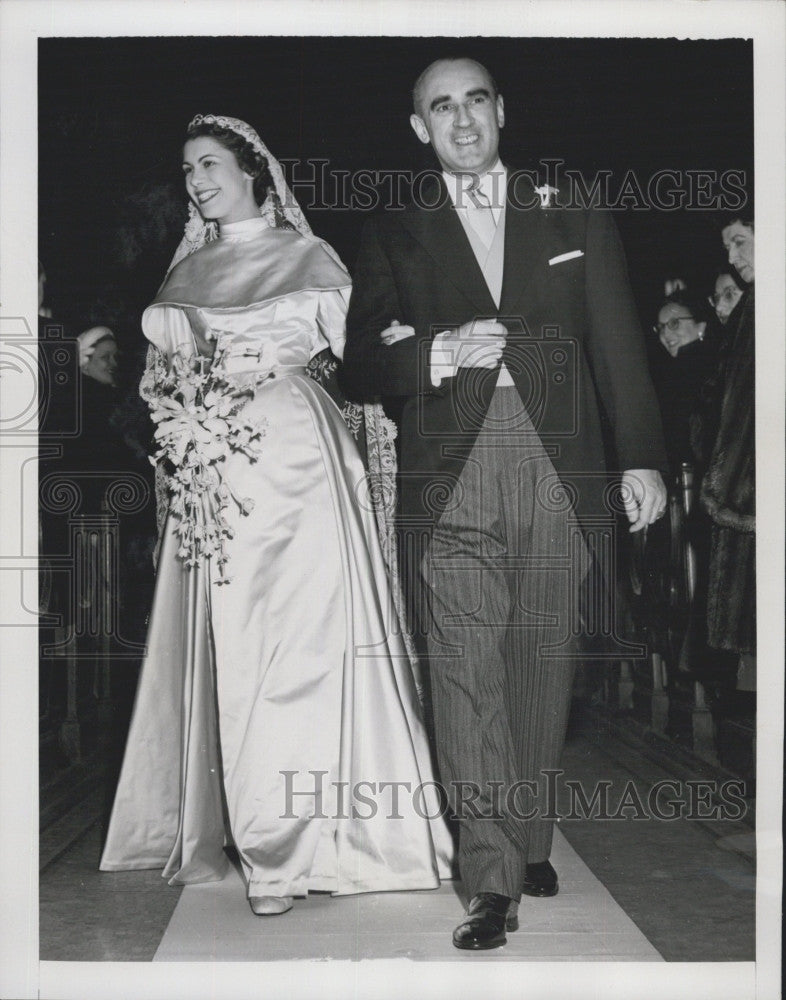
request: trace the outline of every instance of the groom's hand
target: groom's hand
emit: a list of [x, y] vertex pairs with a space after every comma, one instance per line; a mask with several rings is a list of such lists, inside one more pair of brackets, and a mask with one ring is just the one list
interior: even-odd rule
[[415, 330], [413, 326], [400, 324], [399, 321], [394, 319], [388, 327], [380, 333], [380, 338], [385, 345], [390, 346], [402, 340], [415, 336]]
[[622, 475], [623, 501], [628, 519], [631, 523], [630, 532], [637, 532], [658, 520], [665, 513], [667, 502], [667, 491], [661, 475], [657, 470], [644, 469], [626, 470]]
[[454, 367], [464, 367], [493, 369], [499, 364], [506, 342], [507, 330], [504, 325], [494, 320], [474, 320], [442, 334], [442, 346], [446, 352], [452, 353]]

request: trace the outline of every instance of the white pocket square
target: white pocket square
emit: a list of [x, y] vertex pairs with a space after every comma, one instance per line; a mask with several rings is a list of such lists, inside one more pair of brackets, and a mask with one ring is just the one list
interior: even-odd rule
[[574, 250], [554, 257], [549, 259], [548, 264], [551, 266], [579, 257], [584, 256], [584, 252], [580, 250]]

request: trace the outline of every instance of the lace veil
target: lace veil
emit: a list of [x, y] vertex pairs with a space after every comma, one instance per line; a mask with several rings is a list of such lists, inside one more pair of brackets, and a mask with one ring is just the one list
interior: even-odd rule
[[[294, 229], [303, 236], [312, 237], [312, 231], [284, 178], [282, 168], [253, 128], [238, 118], [208, 114], [196, 116], [189, 124], [188, 129], [204, 124], [228, 129], [243, 138], [260, 154], [266, 159], [276, 194], [285, 218]], [[189, 202], [189, 216], [182, 239], [176, 250], [168, 269], [167, 274], [183, 259], [218, 236], [216, 222], [205, 222], [193, 202]], [[280, 226], [273, 199], [269, 196], [260, 207], [260, 215], [274, 228]], [[334, 260], [343, 266], [337, 254], [328, 244], [322, 243]]]

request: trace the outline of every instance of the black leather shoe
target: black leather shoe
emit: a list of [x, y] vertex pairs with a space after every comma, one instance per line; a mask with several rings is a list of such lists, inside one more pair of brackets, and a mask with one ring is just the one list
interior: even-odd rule
[[525, 895], [536, 897], [549, 897], [558, 894], [558, 882], [557, 873], [549, 861], [527, 864], [522, 890]]
[[456, 948], [469, 950], [488, 950], [505, 945], [507, 940], [505, 935], [508, 911], [512, 901], [509, 897], [491, 892], [481, 892], [474, 896], [470, 902], [465, 918], [456, 928], [453, 933], [453, 943]]

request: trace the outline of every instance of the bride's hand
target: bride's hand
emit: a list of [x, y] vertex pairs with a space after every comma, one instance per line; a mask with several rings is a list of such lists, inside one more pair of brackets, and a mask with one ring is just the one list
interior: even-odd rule
[[216, 349], [216, 334], [211, 330], [200, 311], [193, 307], [186, 307], [184, 311], [189, 321], [193, 335], [194, 343], [198, 353], [202, 356], [212, 358]]
[[380, 338], [385, 345], [390, 346], [404, 339], [406, 339], [415, 335], [415, 331], [413, 327], [408, 325], [401, 325], [397, 320], [393, 320], [390, 326], [381, 332]]

